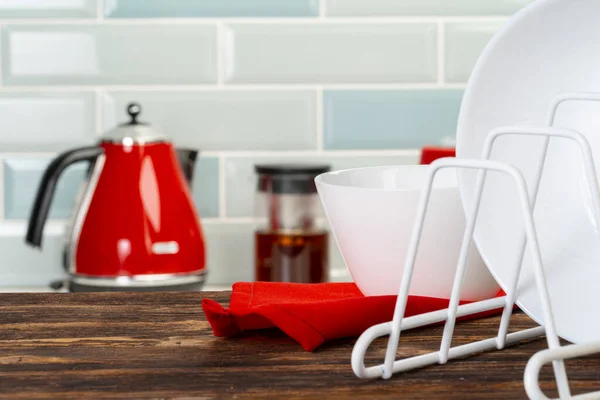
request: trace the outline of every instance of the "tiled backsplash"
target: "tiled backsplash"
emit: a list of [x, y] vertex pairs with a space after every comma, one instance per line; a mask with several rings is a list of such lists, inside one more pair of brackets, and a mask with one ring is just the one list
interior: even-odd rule
[[[25, 223], [43, 170], [56, 153], [71, 147], [94, 143], [99, 135], [126, 120], [125, 107], [129, 101], [139, 101], [143, 108], [142, 119], [162, 127], [178, 145], [198, 148], [201, 152], [192, 189], [208, 241], [210, 283], [223, 284], [253, 278], [253, 164], [271, 161], [327, 162], [335, 169], [365, 166], [417, 163], [421, 146], [435, 144], [452, 145], [463, 90], [476, 60], [488, 40], [511, 14], [529, 3], [525, 0], [64, 0], [0, 1], [1, 78], [0, 87], [0, 247], [0, 287], [43, 285], [63, 274], [60, 253], [65, 218], [69, 215], [85, 166], [73, 166], [60, 180], [42, 253], [24, 245]], [[331, 273], [334, 280], [347, 279], [344, 264], [332, 240]]]

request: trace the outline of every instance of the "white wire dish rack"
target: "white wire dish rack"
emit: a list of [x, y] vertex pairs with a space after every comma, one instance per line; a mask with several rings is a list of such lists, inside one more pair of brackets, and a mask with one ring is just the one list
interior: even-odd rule
[[[557, 110], [561, 104], [571, 101], [600, 102], [600, 93], [568, 93], [556, 97], [550, 106], [547, 127], [510, 127], [498, 128], [490, 132], [486, 139], [481, 159], [460, 159], [448, 158], [436, 160], [431, 164], [426, 184], [421, 197], [392, 321], [372, 326], [360, 336], [354, 347], [352, 355], [352, 369], [358, 378], [389, 378], [395, 373], [414, 369], [438, 363], [443, 365], [449, 360], [493, 349], [503, 349], [506, 345], [545, 335], [549, 348], [532, 355], [524, 371], [524, 386], [530, 399], [549, 399], [539, 388], [539, 374], [543, 365], [552, 362], [560, 399], [600, 399], [600, 392], [572, 396], [564, 364], [565, 359], [575, 358], [600, 352], [600, 340], [596, 343], [586, 343], [561, 346], [555, 325], [552, 307], [536, 232], [533, 215], [550, 139], [575, 141], [579, 147], [591, 195], [596, 223], [600, 227], [600, 192], [591, 148], [586, 138], [578, 131], [553, 128]], [[448, 309], [405, 318], [404, 314], [419, 244], [433, 182], [437, 172], [445, 168], [463, 168], [479, 170], [476, 182], [474, 201], [467, 208], [466, 227]], [[483, 190], [488, 171], [496, 171], [509, 175], [516, 185], [526, 231], [520, 242], [520, 260], [514, 267], [513, 284], [506, 292], [506, 296], [458, 306], [467, 262], [467, 254], [472, 242]], [[510, 320], [515, 303], [520, 273], [527, 243], [531, 252], [536, 283], [539, 289], [545, 325], [508, 334]], [[518, 169], [506, 163], [490, 160], [493, 146], [499, 138], [510, 135], [539, 136], [543, 138], [543, 154], [537, 168], [532, 190], [529, 196], [525, 179]], [[504, 308], [497, 336], [451, 348], [452, 337], [457, 318], [499, 308]], [[398, 360], [396, 358], [401, 331], [444, 321], [445, 323], [439, 351]], [[384, 363], [366, 368], [364, 360], [367, 349], [374, 339], [389, 335]]]

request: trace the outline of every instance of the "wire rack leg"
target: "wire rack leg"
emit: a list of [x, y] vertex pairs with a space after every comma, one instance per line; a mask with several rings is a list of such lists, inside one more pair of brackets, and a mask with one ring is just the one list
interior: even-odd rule
[[[539, 374], [542, 366], [550, 362], [555, 362], [558, 360], [570, 359], [584, 356], [600, 352], [600, 342], [595, 343], [574, 344], [554, 349], [548, 349], [540, 351], [530, 358], [525, 370], [524, 381], [526, 391], [530, 399], [543, 400], [550, 400], [541, 390], [539, 386]], [[600, 391], [591, 393], [588, 393], [570, 397], [568, 398], [581, 400], [584, 399], [600, 399]]]

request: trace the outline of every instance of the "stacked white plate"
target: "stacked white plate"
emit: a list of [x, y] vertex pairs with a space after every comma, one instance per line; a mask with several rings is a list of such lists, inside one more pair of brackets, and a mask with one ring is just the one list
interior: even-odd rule
[[[600, 0], [537, 0], [517, 14], [498, 32], [485, 49], [470, 78], [463, 101], [458, 125], [457, 156], [461, 158], [480, 158], [485, 138], [493, 128], [515, 125], [547, 126], [548, 113], [553, 100], [557, 95], [574, 92], [600, 92]], [[561, 337], [576, 343], [600, 340], [600, 235], [594, 219], [590, 194], [588, 190], [579, 148], [574, 143], [552, 138], [534, 216], [558, 333]], [[510, 279], [519, 259], [520, 241], [525, 230], [513, 180], [491, 172], [485, 188], [475, 239], [478, 248], [490, 271], [505, 290], [511, 285]], [[596, 165], [600, 165], [600, 103], [574, 101], [566, 103], [559, 108], [554, 126], [573, 129], [585, 135], [591, 145]], [[509, 163], [520, 169], [531, 188], [542, 148], [542, 138], [507, 137], [498, 140], [492, 159]], [[533, 274], [532, 260], [526, 251], [518, 294], [518, 305], [538, 323], [544, 324], [541, 302]], [[458, 175], [463, 204], [471, 204], [477, 171], [462, 170]]]

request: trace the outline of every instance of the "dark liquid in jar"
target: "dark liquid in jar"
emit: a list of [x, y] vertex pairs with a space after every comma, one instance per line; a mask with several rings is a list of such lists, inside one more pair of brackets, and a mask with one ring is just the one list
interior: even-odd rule
[[256, 245], [256, 266], [255, 277], [257, 281], [308, 283], [319, 283], [328, 281], [328, 232], [302, 233], [293, 233], [260, 231], [255, 233]]

